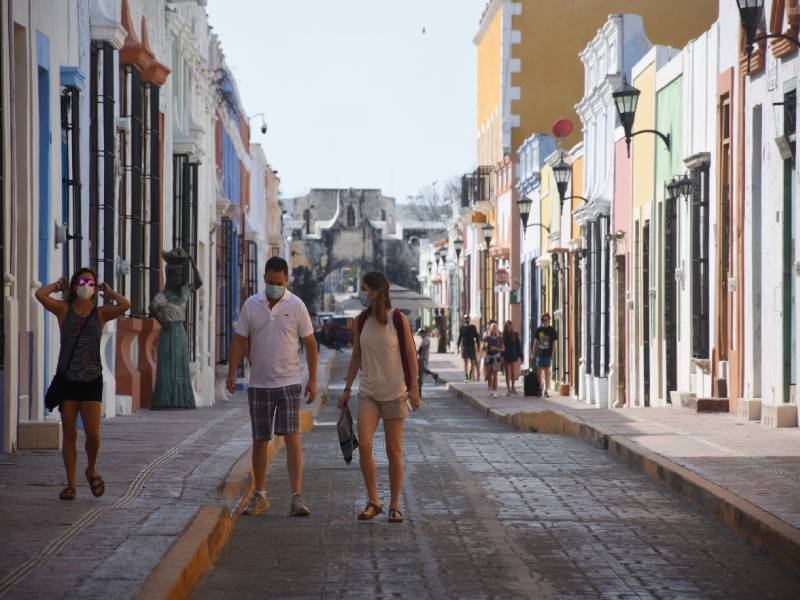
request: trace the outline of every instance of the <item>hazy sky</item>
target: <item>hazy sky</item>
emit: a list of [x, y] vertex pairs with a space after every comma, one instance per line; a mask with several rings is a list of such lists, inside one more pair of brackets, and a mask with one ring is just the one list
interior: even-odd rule
[[208, 13], [238, 84], [246, 111], [252, 115], [264, 111], [270, 131], [263, 137], [254, 121], [253, 140], [263, 144], [267, 157], [282, 179], [282, 194], [287, 197], [298, 195], [312, 187], [377, 187], [401, 201], [424, 185], [470, 170], [475, 160], [476, 52], [472, 42], [486, 0], [208, 0]]

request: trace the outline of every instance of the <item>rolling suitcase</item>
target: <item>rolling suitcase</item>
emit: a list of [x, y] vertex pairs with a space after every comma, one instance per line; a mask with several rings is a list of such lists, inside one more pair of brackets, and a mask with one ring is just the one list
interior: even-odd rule
[[541, 397], [541, 386], [535, 370], [527, 370], [524, 375], [524, 395], [527, 397]]

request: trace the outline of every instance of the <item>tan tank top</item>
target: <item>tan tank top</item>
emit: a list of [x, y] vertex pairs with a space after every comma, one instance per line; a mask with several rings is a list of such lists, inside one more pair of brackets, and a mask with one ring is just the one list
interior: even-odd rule
[[360, 334], [360, 345], [361, 357], [359, 393], [367, 396], [378, 402], [396, 400], [408, 392], [405, 383], [397, 333], [391, 318], [385, 326], [375, 319], [370, 317], [364, 324]]

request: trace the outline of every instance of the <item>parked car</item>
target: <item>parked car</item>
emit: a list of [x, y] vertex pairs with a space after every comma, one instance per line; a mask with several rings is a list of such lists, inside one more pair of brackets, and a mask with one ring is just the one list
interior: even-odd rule
[[348, 346], [352, 344], [353, 338], [353, 317], [336, 315], [327, 320], [323, 328], [323, 333], [322, 337], [323, 341], [326, 345], [335, 347]]

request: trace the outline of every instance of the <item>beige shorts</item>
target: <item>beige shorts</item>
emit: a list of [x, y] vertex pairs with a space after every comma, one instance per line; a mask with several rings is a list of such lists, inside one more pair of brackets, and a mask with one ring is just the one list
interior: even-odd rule
[[359, 393], [358, 399], [359, 401], [359, 418], [363, 415], [369, 415], [386, 420], [399, 419], [403, 419], [408, 416], [409, 410], [406, 401], [408, 396], [405, 394], [398, 399], [387, 401], [378, 401], [368, 396]]

